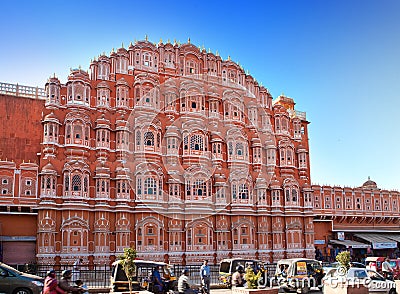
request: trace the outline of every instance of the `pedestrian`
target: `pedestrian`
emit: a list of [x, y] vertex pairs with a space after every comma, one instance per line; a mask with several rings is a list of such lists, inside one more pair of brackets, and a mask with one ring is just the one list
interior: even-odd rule
[[211, 277], [210, 268], [208, 265], [208, 260], [205, 260], [204, 259], [203, 264], [200, 269], [200, 272], [201, 284], [204, 288], [207, 294], [210, 294], [210, 287]]
[[84, 259], [80, 258], [76, 260], [73, 265], [72, 277], [72, 281], [74, 281], [74, 282], [80, 279], [80, 271], [81, 265]]
[[42, 294], [64, 294], [65, 292], [60, 288], [59, 288], [57, 279], [56, 278], [56, 274], [55, 270], [49, 270], [46, 275], [46, 277], [44, 281], [44, 286]]

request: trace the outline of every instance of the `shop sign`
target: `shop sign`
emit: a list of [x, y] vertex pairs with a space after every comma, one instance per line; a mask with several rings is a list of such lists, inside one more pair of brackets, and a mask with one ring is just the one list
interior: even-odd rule
[[325, 240], [314, 240], [314, 244], [317, 245], [324, 245], [325, 244]]
[[393, 242], [373, 242], [372, 244], [374, 249], [384, 249], [393, 248], [397, 248], [397, 243]]
[[337, 232], [337, 239], [343, 241], [345, 239], [344, 232]]

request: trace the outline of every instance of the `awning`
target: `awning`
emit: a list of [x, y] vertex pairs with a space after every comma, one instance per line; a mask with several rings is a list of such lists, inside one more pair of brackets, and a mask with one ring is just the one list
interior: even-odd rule
[[354, 249], [361, 248], [367, 248], [371, 246], [368, 244], [363, 243], [351, 240], [330, 240], [329, 243], [333, 244], [342, 245], [346, 247], [346, 248], [350, 248], [350, 247]]
[[397, 241], [393, 241], [395, 240], [389, 238], [386, 234], [370, 233], [358, 233], [353, 235], [357, 237], [372, 243], [372, 247], [375, 249], [397, 248]]
[[400, 242], [400, 234], [385, 234], [386, 237], [397, 242]]

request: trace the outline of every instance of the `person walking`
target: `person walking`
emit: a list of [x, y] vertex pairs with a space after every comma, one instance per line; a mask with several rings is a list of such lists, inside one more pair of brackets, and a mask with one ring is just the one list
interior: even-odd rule
[[200, 269], [200, 272], [201, 284], [204, 288], [207, 294], [210, 294], [210, 287], [211, 277], [210, 268], [208, 265], [208, 260], [205, 260], [204, 259], [203, 264]]
[[73, 265], [72, 277], [72, 281], [74, 282], [78, 280], [80, 280], [80, 270], [83, 260], [84, 259], [80, 258], [76, 260]]

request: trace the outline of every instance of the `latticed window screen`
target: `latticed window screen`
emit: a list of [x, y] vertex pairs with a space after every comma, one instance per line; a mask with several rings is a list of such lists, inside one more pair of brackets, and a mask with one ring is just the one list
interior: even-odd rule
[[65, 176], [64, 183], [65, 191], [69, 191], [69, 183], [70, 185], [69, 177], [69, 173], [66, 173]]
[[238, 142], [237, 144], [236, 142], [236, 152], [238, 156], [243, 156], [244, 152], [244, 150], [243, 143]]
[[297, 202], [298, 197], [297, 196], [297, 189], [293, 188], [292, 191], [292, 200], [293, 202]]
[[188, 148], [188, 136], [185, 136], [184, 139], [184, 149], [187, 150]]
[[141, 143], [141, 135], [140, 131], [136, 131], [136, 145], [140, 145]]
[[142, 180], [141, 178], [137, 178], [137, 194], [140, 195], [142, 194]]
[[88, 190], [88, 178], [86, 175], [84, 178], [84, 185], [83, 189], [84, 187], [84, 192], [87, 192]]
[[191, 150], [204, 150], [203, 136], [197, 134], [192, 136], [191, 135], [190, 142], [190, 146]]
[[248, 189], [247, 184], [243, 183], [239, 185], [239, 198], [244, 199], [248, 199], [248, 193], [249, 193]]
[[50, 189], [51, 187], [51, 178], [50, 177], [46, 177], [46, 189]]
[[146, 132], [144, 135], [144, 141], [146, 146], [154, 146], [154, 134], [151, 132]]
[[81, 176], [79, 175], [74, 175], [72, 178], [72, 183], [73, 191], [81, 191], [82, 186], [81, 188], [82, 183], [81, 180]]
[[229, 142], [228, 145], [228, 149], [229, 155], [232, 155], [233, 153], [233, 146], [232, 142]]
[[150, 177], [151, 178], [146, 178], [145, 182], [144, 183], [144, 194], [149, 195], [156, 195], [157, 193], [157, 183], [155, 179]]
[[194, 183], [193, 190], [193, 194], [199, 196], [206, 196], [207, 194], [206, 186], [206, 182], [205, 181], [201, 179], [197, 179]]

